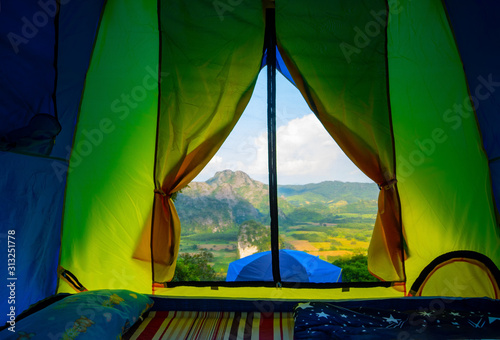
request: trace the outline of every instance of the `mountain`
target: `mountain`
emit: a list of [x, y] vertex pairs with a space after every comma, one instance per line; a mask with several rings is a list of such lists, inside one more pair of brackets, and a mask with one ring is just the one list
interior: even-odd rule
[[217, 172], [214, 177], [205, 182], [192, 182], [177, 195], [176, 202], [177, 210], [185, 231], [192, 232], [210, 232], [224, 231], [232, 228], [247, 220], [262, 220], [266, 211], [266, 203], [268, 187], [262, 183], [251, 179], [248, 175], [240, 171], [235, 172], [226, 170], [221, 172]]
[[230, 191], [235, 194], [236, 197], [242, 198], [251, 204], [262, 212], [266, 212], [269, 210], [268, 205], [268, 195], [269, 189], [268, 185], [252, 179], [245, 173], [240, 171], [223, 170], [225, 171], [218, 172], [210, 179], [205, 182], [207, 184], [215, 188], [214, 193], [217, 196], [224, 198], [224, 193], [221, 191]]
[[[216, 232], [232, 230], [238, 230], [240, 225], [246, 221], [253, 220], [265, 224], [269, 224], [269, 210], [268, 185], [250, 178], [246, 173], [239, 171], [224, 170], [216, 173], [213, 177], [205, 182], [192, 182], [176, 196], [176, 206], [183, 228], [183, 233]], [[335, 223], [335, 213], [355, 212], [360, 213], [376, 213], [376, 202], [378, 195], [378, 187], [371, 183], [347, 183], [336, 181], [330, 181], [315, 184], [278, 186], [278, 198], [280, 225], [290, 225], [296, 222], [312, 222]]]
[[278, 195], [286, 198], [291, 203], [295, 205], [300, 205], [307, 201], [313, 203], [321, 202], [322, 203], [344, 201], [348, 203], [354, 203], [363, 200], [377, 200], [379, 191], [378, 186], [374, 183], [360, 183], [333, 181], [326, 181], [321, 183], [301, 185], [286, 185], [278, 186]]

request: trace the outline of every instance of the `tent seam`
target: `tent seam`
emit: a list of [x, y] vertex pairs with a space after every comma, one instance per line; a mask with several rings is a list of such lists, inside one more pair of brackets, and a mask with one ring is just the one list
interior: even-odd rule
[[[394, 128], [393, 123], [390, 90], [389, 62], [388, 55], [389, 55], [388, 48], [388, 32], [390, 16], [390, 5], [388, 0], [385, 1], [387, 14], [385, 29], [385, 55], [386, 77], [386, 87], [387, 105], [389, 122], [392, 145], [393, 171], [395, 182], [393, 188], [395, 192], [398, 206], [399, 221], [400, 245], [402, 270], [403, 274], [402, 281], [406, 283], [407, 280], [406, 276], [405, 259], [405, 244], [406, 244], [403, 231], [402, 208], [398, 187], [397, 178], [396, 146], [394, 134]], [[406, 294], [406, 284], [405, 285], [405, 296]]]
[[[62, 253], [62, 244], [64, 232], [64, 221], [66, 210], [66, 201], [68, 189], [68, 182], [70, 162], [71, 158], [71, 154], [74, 148], [78, 128], [78, 124], [80, 117], [84, 94], [86, 86], [88, 72], [90, 67], [97, 42], [98, 37], [102, 21], [107, 4], [107, 0], [103, 0], [101, 11], [95, 32], [91, 51], [88, 65], [86, 70], [78, 107], [74, 128], [71, 145], [71, 151], [68, 155], [68, 159], [64, 162], [68, 164], [68, 170], [66, 174], [66, 180], [64, 192], [62, 211], [61, 221], [59, 254], [58, 267], [61, 265]], [[58, 278], [56, 286], [56, 293], [59, 289], [60, 279]]]
[[[157, 178], [156, 174], [157, 170], [158, 150], [159, 136], [161, 109], [161, 89], [162, 51], [162, 31], [161, 8], [161, 0], [157, 0], [157, 14], [158, 36], [159, 51], [158, 52], [158, 79], [157, 88], [158, 92], [157, 113], [157, 118], [156, 129], [154, 158], [153, 173], [153, 182], [155, 190], [161, 190], [161, 187], [157, 189]], [[153, 246], [154, 225], [155, 217], [155, 208], [157, 199], [157, 195], [153, 192], [154, 198], [153, 197], [152, 216], [151, 220], [150, 243], [151, 265], [152, 293], [154, 294], [153, 286], [155, 281], [154, 255]]]

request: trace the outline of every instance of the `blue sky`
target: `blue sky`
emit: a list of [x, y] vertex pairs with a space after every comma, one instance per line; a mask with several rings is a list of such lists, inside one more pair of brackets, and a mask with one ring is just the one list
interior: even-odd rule
[[[371, 182], [347, 157], [327, 132], [309, 108], [298, 90], [278, 72], [277, 77], [277, 156], [278, 184], [298, 184], [317, 183], [329, 180], [337, 180], [347, 182]], [[244, 171], [254, 179], [268, 184], [267, 145], [267, 101], [266, 68], [260, 74], [251, 99], [248, 105], [234, 129], [212, 160], [198, 176], [194, 181], [206, 181], [218, 171], [227, 169]]]

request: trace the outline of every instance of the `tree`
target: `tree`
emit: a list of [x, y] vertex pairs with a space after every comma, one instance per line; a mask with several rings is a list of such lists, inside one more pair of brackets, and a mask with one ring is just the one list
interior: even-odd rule
[[332, 262], [332, 264], [342, 268], [342, 282], [375, 282], [380, 281], [372, 275], [371, 275], [367, 268], [367, 256], [362, 254], [358, 254], [351, 257], [342, 257]]
[[212, 253], [204, 250], [202, 252], [194, 254], [185, 253], [181, 254], [177, 260], [176, 269], [172, 282], [189, 281], [212, 281], [216, 280], [216, 273], [210, 264], [213, 260], [214, 257]]
[[264, 225], [261, 223], [254, 220], [249, 220], [242, 223], [240, 227], [238, 238], [239, 242], [243, 241], [251, 246], [256, 246], [259, 252], [270, 250], [270, 231], [269, 227]]

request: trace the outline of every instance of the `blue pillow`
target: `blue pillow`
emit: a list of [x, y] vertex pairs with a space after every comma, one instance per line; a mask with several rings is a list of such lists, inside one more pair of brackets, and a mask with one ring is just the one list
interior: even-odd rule
[[26, 317], [15, 324], [15, 333], [5, 329], [0, 336], [5, 339], [61, 339], [69, 340], [100, 339], [121, 339], [121, 335], [125, 333], [139, 318], [153, 306], [153, 300], [145, 295], [126, 290], [97, 290], [74, 294], [54, 303], [40, 311]]

